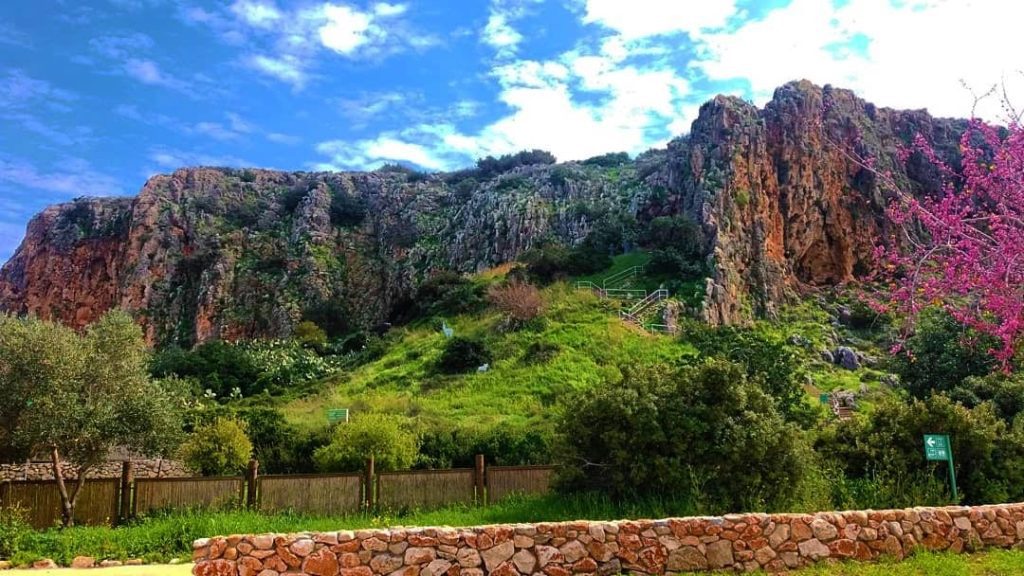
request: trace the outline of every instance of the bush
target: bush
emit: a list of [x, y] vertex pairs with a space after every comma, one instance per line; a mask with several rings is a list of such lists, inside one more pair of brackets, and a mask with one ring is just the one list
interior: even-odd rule
[[681, 324], [681, 339], [695, 347], [703, 356], [727, 359], [744, 367], [747, 377], [762, 388], [775, 402], [780, 412], [789, 420], [808, 425], [813, 418], [813, 414], [803, 400], [805, 395], [800, 383], [803, 375], [803, 367], [798, 354], [781, 336], [761, 332], [748, 328], [728, 326], [714, 327], [695, 321], [688, 321]]
[[504, 284], [492, 286], [488, 292], [488, 300], [496, 308], [505, 315], [505, 326], [510, 329], [517, 329], [524, 326], [539, 317], [543, 312], [545, 306], [543, 298], [539, 290], [534, 285], [517, 282], [510, 282]]
[[[985, 403], [973, 409], [955, 403], [943, 395], [934, 395], [925, 400], [913, 399], [907, 402], [892, 398], [885, 400], [864, 418], [844, 421], [826, 430], [819, 439], [816, 447], [820, 453], [833, 458], [848, 478], [855, 480], [912, 476], [929, 477], [943, 484], [948, 473], [945, 463], [926, 462], [922, 455], [922, 435], [939, 432], [949, 434], [963, 503], [974, 504], [1018, 501], [1024, 496], [1024, 422], [1011, 428], [997, 417], [992, 405]], [[886, 507], [899, 507], [924, 504], [896, 494]]]
[[568, 275], [569, 262], [571, 253], [568, 248], [560, 244], [551, 244], [530, 249], [521, 256], [521, 261], [524, 263], [529, 276], [539, 283], [546, 284]]
[[315, 451], [314, 458], [317, 469], [324, 472], [352, 472], [364, 469], [367, 460], [372, 456], [375, 462], [375, 469], [381, 471], [390, 471], [410, 468], [415, 461], [418, 449], [418, 439], [409, 429], [405, 420], [395, 416], [371, 413], [358, 415], [350, 422], [337, 425], [334, 431], [331, 443]]
[[283, 210], [287, 213], [293, 213], [308, 195], [310, 190], [305, 183], [299, 183], [291, 188], [287, 189], [279, 196], [278, 201]]
[[411, 301], [402, 309], [397, 309], [393, 315], [397, 321], [407, 322], [417, 318], [437, 316], [452, 316], [479, 311], [484, 306], [483, 287], [462, 275], [447, 270], [435, 274], [419, 285]]
[[561, 350], [560, 346], [556, 344], [543, 342], [533, 342], [527, 348], [522, 361], [527, 364], [542, 364], [548, 362], [558, 355]]
[[996, 361], [988, 351], [998, 347], [994, 339], [982, 335], [962, 325], [942, 310], [933, 310], [922, 314], [913, 334], [904, 342], [902, 351], [891, 358], [890, 369], [900, 377], [901, 383], [912, 396], [924, 399], [934, 392], [950, 391], [958, 387], [968, 377], [985, 375], [996, 369]]
[[477, 160], [477, 171], [482, 178], [491, 178], [521, 166], [554, 164], [557, 160], [550, 152], [535, 149], [530, 151], [523, 151], [510, 155], [504, 155], [498, 158], [491, 156]]
[[659, 217], [652, 219], [641, 235], [640, 241], [643, 246], [651, 250], [666, 249], [674, 249], [684, 260], [692, 262], [700, 262], [703, 258], [703, 234], [699, 225], [693, 219], [683, 216], [675, 216], [673, 217]]
[[209, 389], [219, 397], [226, 398], [237, 388], [243, 395], [248, 396], [256, 392], [256, 386], [261, 374], [244, 347], [221, 341], [213, 341], [201, 345], [190, 352], [176, 347], [167, 348], [155, 354], [151, 362], [151, 372], [154, 377], [161, 378], [172, 376], [196, 381], [202, 389]]
[[437, 368], [439, 372], [450, 374], [457, 374], [475, 371], [478, 367], [491, 362], [492, 357], [485, 345], [481, 342], [456, 336], [447, 340], [445, 347], [437, 363]]
[[417, 459], [417, 467], [435, 469], [473, 467], [477, 453], [484, 455], [489, 465], [506, 466], [548, 464], [552, 462], [553, 431], [544, 427], [502, 424], [482, 430], [469, 429], [461, 427], [440, 426], [429, 429], [421, 435], [420, 452]]
[[298, 433], [285, 419], [281, 413], [271, 408], [254, 408], [241, 411], [237, 414], [243, 421], [253, 448], [253, 455], [260, 463], [260, 472], [268, 474], [279, 474], [308, 472], [310, 467], [298, 461], [296, 447], [300, 442]]
[[589, 158], [583, 161], [582, 164], [588, 166], [594, 166], [606, 168], [612, 168], [629, 164], [631, 161], [630, 155], [626, 152], [619, 152], [617, 153], [609, 153]]
[[361, 197], [350, 195], [348, 193], [338, 190], [332, 190], [332, 196], [330, 210], [330, 214], [331, 222], [335, 225], [343, 227], [354, 227], [360, 225], [366, 217], [367, 211], [366, 203]]
[[649, 273], [660, 275], [667, 275], [689, 279], [701, 277], [703, 273], [703, 267], [699, 261], [690, 260], [677, 250], [672, 248], [653, 250], [646, 268]]
[[26, 519], [26, 510], [16, 505], [5, 505], [0, 507], [0, 559], [10, 559], [20, 551], [21, 539], [32, 530]]
[[240, 422], [229, 418], [218, 418], [211, 422], [200, 426], [190, 435], [181, 448], [181, 458], [189, 467], [205, 476], [221, 476], [238, 474], [245, 470], [253, 454], [253, 446]]
[[791, 505], [812, 470], [812, 455], [800, 432], [781, 418], [772, 399], [747, 377], [742, 365], [715, 359], [676, 371], [662, 367], [627, 370], [622, 382], [572, 397], [558, 428], [565, 443], [560, 456], [564, 471], [559, 481], [564, 489], [601, 492], [618, 499], [641, 498], [672, 494], [694, 502], [703, 512], [778, 509]]
[[302, 346], [319, 349], [327, 343], [328, 334], [314, 322], [306, 320], [298, 324], [294, 330], [293, 336]]

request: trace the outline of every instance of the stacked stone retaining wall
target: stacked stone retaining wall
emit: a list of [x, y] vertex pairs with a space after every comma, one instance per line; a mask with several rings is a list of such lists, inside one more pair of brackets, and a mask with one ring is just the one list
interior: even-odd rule
[[854, 511], [812, 514], [750, 514], [659, 520], [523, 524], [462, 528], [429, 528], [349, 531], [284, 535], [229, 536], [199, 540], [194, 543], [195, 574], [199, 576], [277, 576], [287, 574], [328, 576], [567, 576], [594, 574], [612, 576], [627, 572], [655, 575], [704, 570], [783, 571], [833, 559], [872, 561], [884, 556], [899, 559], [920, 549], [956, 552], [1020, 546], [1024, 538], [1024, 504], [975, 507], [922, 508], [884, 511]]
[[[136, 478], [167, 478], [188, 477], [194, 475], [181, 463], [176, 461], [164, 459], [145, 459], [141, 460], [133, 460], [133, 473]], [[54, 479], [52, 464], [48, 462], [32, 462], [19, 464], [0, 464], [0, 482], [7, 481], [22, 481], [26, 480], [37, 481]], [[99, 479], [108, 479], [121, 478], [123, 462], [110, 460], [89, 471], [88, 478]], [[66, 478], [74, 478], [76, 473], [71, 465], [64, 464], [63, 468]]]

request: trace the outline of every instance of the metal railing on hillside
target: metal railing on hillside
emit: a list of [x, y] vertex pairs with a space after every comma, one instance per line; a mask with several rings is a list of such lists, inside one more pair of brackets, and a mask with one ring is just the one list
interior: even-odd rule
[[620, 316], [625, 320], [637, 323], [640, 323], [638, 317], [649, 308], [655, 304], [669, 297], [669, 292], [665, 289], [659, 289], [650, 294], [646, 297], [635, 304], [629, 309], [625, 311], [620, 311]]

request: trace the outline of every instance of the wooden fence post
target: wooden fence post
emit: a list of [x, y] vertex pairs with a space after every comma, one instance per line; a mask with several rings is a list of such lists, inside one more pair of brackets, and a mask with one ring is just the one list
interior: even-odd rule
[[366, 474], [365, 483], [366, 506], [367, 510], [372, 510], [376, 504], [376, 498], [374, 481], [375, 477], [375, 461], [372, 455], [367, 460], [365, 474]]
[[132, 514], [132, 492], [134, 481], [133, 461], [129, 460], [124, 460], [122, 466], [122, 470], [120, 484], [120, 498], [119, 521], [124, 522], [128, 520]]
[[485, 456], [482, 454], [477, 454], [475, 457], [474, 476], [474, 481], [477, 501], [478, 505], [486, 505], [485, 466]]
[[246, 485], [247, 489], [246, 498], [246, 507], [250, 510], [255, 510], [257, 506], [257, 486], [259, 463], [257, 459], [253, 458], [249, 463], [246, 476]]

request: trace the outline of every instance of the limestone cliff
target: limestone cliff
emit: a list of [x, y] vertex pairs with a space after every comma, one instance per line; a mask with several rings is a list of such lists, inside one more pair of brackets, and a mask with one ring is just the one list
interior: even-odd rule
[[190, 345], [203, 340], [286, 336], [298, 320], [311, 314], [349, 326], [367, 326], [387, 318], [391, 309], [433, 270], [475, 271], [510, 261], [544, 238], [572, 244], [585, 238], [599, 214], [611, 212], [634, 214], [642, 226], [657, 215], [689, 215], [703, 225], [710, 272], [702, 315], [712, 323], [737, 323], [756, 315], [769, 315], [803, 286], [843, 283], [870, 269], [872, 246], [885, 237], [884, 195], [874, 178], [851, 157], [868, 157], [911, 188], [928, 188], [934, 176], [919, 159], [899, 162], [896, 148], [921, 131], [943, 150], [953, 151], [962, 121], [933, 119], [924, 112], [878, 109], [846, 91], [797, 82], [781, 87], [763, 110], [735, 98], [718, 97], [703, 106], [690, 134], [625, 166], [610, 168], [578, 164], [521, 167], [500, 176], [476, 179], [464, 174], [419, 175], [400, 172], [314, 173], [195, 168], [152, 178], [134, 199], [81, 199], [43, 211], [30, 222], [24, 243], [0, 272], [0, 309], [51, 318], [82, 327], [113, 306], [134, 311], [153, 343]]

